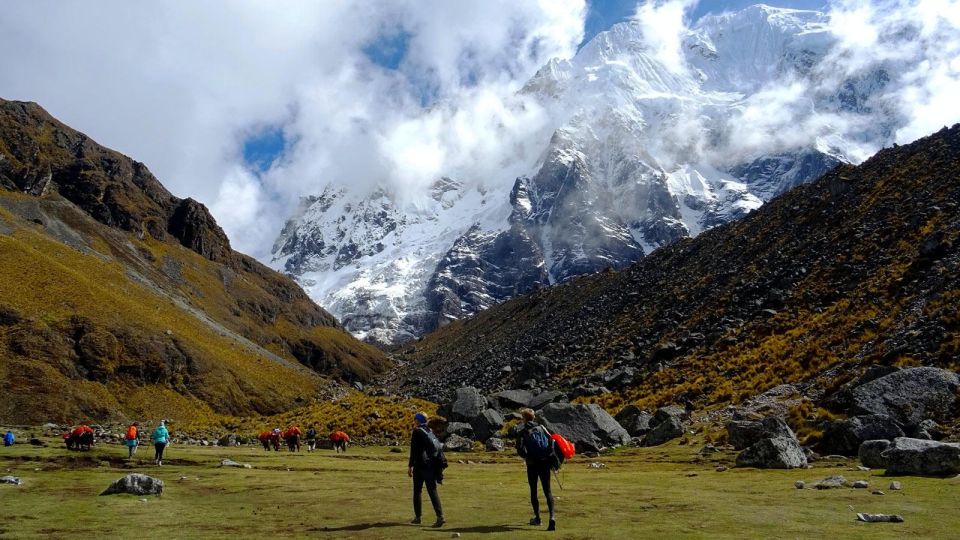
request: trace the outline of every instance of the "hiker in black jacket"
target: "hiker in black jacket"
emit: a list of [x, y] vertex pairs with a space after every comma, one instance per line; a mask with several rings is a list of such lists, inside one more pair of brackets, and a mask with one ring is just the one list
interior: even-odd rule
[[549, 522], [547, 530], [551, 531], [556, 530], [554, 507], [554, 499], [551, 491], [552, 441], [544, 428], [534, 421], [535, 415], [533, 410], [526, 408], [520, 411], [524, 424], [517, 438], [517, 451], [519, 456], [525, 459], [527, 470], [527, 477], [530, 490], [530, 499], [534, 514], [533, 518], [529, 521], [530, 525], [540, 525], [541, 521], [537, 487], [538, 479], [541, 485], [546, 499], [549, 512]]
[[439, 441], [427, 425], [428, 416], [424, 413], [416, 413], [415, 418], [418, 426], [412, 431], [411, 440], [410, 455], [408, 465], [408, 476], [413, 478], [413, 501], [415, 517], [410, 523], [421, 524], [422, 507], [421, 496], [424, 485], [426, 485], [427, 492], [436, 515], [436, 521], [432, 526], [439, 529], [445, 522], [437, 487], [438, 482], [442, 482], [442, 467], [440, 463], [441, 449]]

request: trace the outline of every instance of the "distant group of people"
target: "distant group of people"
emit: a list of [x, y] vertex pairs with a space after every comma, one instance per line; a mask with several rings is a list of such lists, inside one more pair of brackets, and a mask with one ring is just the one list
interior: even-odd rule
[[[535, 421], [535, 412], [526, 407], [520, 411], [523, 423], [516, 440], [517, 454], [525, 460], [533, 516], [529, 521], [529, 525], [542, 525], [542, 520], [537, 488], [539, 483], [546, 499], [549, 515], [547, 531], [556, 531], [556, 521], [554, 499], [551, 489], [551, 473], [559, 468], [564, 459], [572, 456], [575, 450], [570, 442], [556, 434], [550, 434], [546, 428]], [[437, 486], [442, 484], [447, 462], [442, 450], [442, 445], [428, 424], [428, 416], [422, 412], [415, 415], [416, 426], [411, 434], [410, 453], [408, 464], [408, 475], [413, 481], [413, 501], [414, 517], [410, 522], [419, 525], [422, 521], [422, 491], [425, 486], [437, 519], [432, 526], [437, 528], [446, 524]]]
[[[94, 429], [87, 425], [83, 424], [61, 434], [68, 450], [90, 450], [96, 443]], [[150, 437], [155, 449], [154, 461], [157, 466], [161, 466], [165, 449], [171, 443], [171, 437], [166, 420], [161, 420]], [[133, 458], [140, 444], [139, 422], [133, 422], [127, 429], [124, 435], [124, 444], [128, 450], [128, 458]]]
[[[297, 426], [289, 426], [286, 430], [282, 430], [278, 427], [261, 433], [257, 436], [257, 440], [261, 443], [265, 451], [280, 451], [281, 441], [285, 442], [289, 451], [294, 452], [299, 452], [301, 448], [301, 439], [305, 442], [308, 453], [314, 451], [317, 446], [318, 435], [315, 425], [311, 424], [305, 433]], [[338, 453], [346, 451], [350, 438], [347, 433], [338, 430], [331, 433], [329, 437], [332, 446]]]

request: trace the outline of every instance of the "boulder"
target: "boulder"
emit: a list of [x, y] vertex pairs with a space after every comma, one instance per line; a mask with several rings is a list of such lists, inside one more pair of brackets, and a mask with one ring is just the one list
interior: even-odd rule
[[519, 380], [536, 379], [538, 380], [550, 377], [550, 363], [549, 359], [543, 356], [536, 356], [538, 357], [529, 358], [524, 361], [519, 372]]
[[133, 473], [117, 480], [110, 485], [101, 495], [108, 495], [122, 493], [127, 493], [140, 496], [145, 495], [161, 495], [164, 487], [164, 481], [139, 473]]
[[648, 432], [651, 428], [650, 424], [652, 419], [652, 415], [638, 408], [636, 405], [630, 404], [621, 409], [614, 418], [626, 429], [631, 436], [639, 436]]
[[501, 410], [512, 411], [517, 410], [521, 408], [528, 407], [534, 396], [530, 390], [516, 389], [512, 390], [505, 390], [494, 394], [489, 397], [489, 401], [493, 405]]
[[20, 478], [12, 476], [4, 476], [0, 478], [0, 484], [22, 485], [22, 481]]
[[858, 456], [861, 463], [866, 467], [882, 469], [886, 469], [887, 465], [887, 460], [882, 457], [882, 453], [888, 449], [891, 445], [891, 441], [884, 439], [877, 440], [869, 440], [862, 443], [858, 452]]
[[844, 476], [840, 475], [833, 475], [825, 478], [815, 484], [814, 487], [819, 490], [830, 489], [837, 489], [845, 487], [848, 483]]
[[505, 444], [503, 440], [499, 438], [495, 437], [491, 437], [486, 441], [485, 446], [488, 451], [500, 452], [505, 449]]
[[679, 417], [672, 416], [657, 425], [647, 433], [643, 440], [643, 445], [648, 447], [661, 445], [668, 441], [679, 437], [684, 434], [684, 427]]
[[487, 399], [474, 387], [461, 387], [456, 390], [456, 395], [454, 400], [449, 407], [449, 420], [465, 422], [470, 422], [484, 411], [487, 406]]
[[681, 420], [684, 420], [688, 418], [688, 414], [685, 408], [679, 405], [672, 405], [658, 408], [653, 417], [651, 424], [655, 426], [664, 422], [669, 418], [675, 417]]
[[463, 422], [450, 422], [446, 424], [445, 432], [446, 436], [453, 435], [457, 435], [466, 438], [472, 439], [474, 436], [474, 431], [471, 424]]
[[473, 445], [473, 441], [464, 437], [457, 435], [450, 435], [443, 444], [446, 451], [455, 452], [464, 452], [472, 450]]
[[559, 433], [575, 445], [578, 452], [599, 451], [602, 447], [616, 446], [626, 444], [630, 441], [630, 435], [617, 421], [598, 405], [594, 404], [572, 404], [550, 403], [539, 412], [545, 426], [550, 430]]
[[960, 473], [960, 444], [945, 443], [934, 441], [902, 437], [894, 440], [892, 445], [880, 455], [887, 461], [886, 473], [890, 475], [931, 475], [940, 476], [956, 474]]
[[538, 410], [550, 403], [559, 402], [567, 402], [568, 400], [566, 395], [562, 392], [550, 390], [547, 390], [534, 395], [528, 403], [528, 407], [534, 410]]
[[727, 423], [728, 441], [737, 450], [744, 450], [764, 438], [783, 437], [794, 439], [796, 438], [789, 426], [779, 417], [771, 416], [758, 421], [744, 420], [735, 420]]
[[773, 468], [780, 469], [787, 469], [807, 467], [807, 460], [805, 454], [796, 439], [785, 437], [774, 437], [762, 439], [742, 452], [737, 456], [736, 463], [738, 467], [751, 467], [767, 469]]
[[937, 422], [927, 419], [912, 427], [908, 435], [912, 438], [932, 440], [940, 440], [944, 438], [945, 434], [941, 426]]
[[504, 420], [500, 413], [494, 409], [486, 409], [474, 418], [470, 423], [473, 428], [475, 438], [481, 441], [485, 441], [497, 433], [503, 426]]
[[882, 414], [890, 416], [902, 426], [910, 426], [917, 425], [928, 418], [937, 421], [947, 420], [956, 412], [957, 400], [957, 392], [960, 387], [960, 377], [952, 371], [930, 367], [920, 367], [900, 370], [878, 378], [852, 389], [851, 412], [856, 415], [871, 414]]
[[234, 434], [227, 434], [222, 437], [217, 441], [217, 445], [222, 447], [226, 447], [239, 446], [238, 437]]
[[862, 443], [866, 441], [883, 439], [890, 440], [904, 436], [904, 432], [894, 419], [890, 416], [882, 414], [869, 414], [835, 421], [828, 424], [825, 429], [818, 448], [821, 453], [849, 456], [856, 456]]

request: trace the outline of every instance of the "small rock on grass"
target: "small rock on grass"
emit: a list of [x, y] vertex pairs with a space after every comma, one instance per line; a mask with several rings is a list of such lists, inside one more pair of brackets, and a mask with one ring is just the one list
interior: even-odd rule
[[858, 480], [853, 483], [852, 487], [858, 489], [865, 489], [869, 487], [869, 483], [866, 481], [862, 480]]
[[724, 465], [720, 465], [715, 468], [716, 472], [723, 472], [728, 470], [728, 467]]
[[813, 486], [818, 490], [826, 489], [835, 489], [844, 487], [847, 483], [846, 479], [841, 475], [833, 475], [835, 476], [830, 476], [823, 479]]
[[900, 523], [904, 521], [901, 515], [878, 514], [857, 513], [857, 520], [865, 522], [885, 522]]
[[880, 490], [875, 490], [871, 493], [874, 495], [885, 495], [885, 492], [884, 492]]
[[220, 467], [231, 467], [251, 469], [253, 467], [249, 464], [246, 464], [237, 462], [229, 459], [222, 459]]
[[798, 489], [804, 489], [805, 487], [805, 482], [802, 480], [797, 480], [794, 484], [797, 490]]
[[894, 491], [901, 490], [902, 488], [902, 484], [898, 481], [892, 481], [889, 486], [889, 489]]
[[12, 476], [4, 476], [0, 478], [0, 483], [5, 484], [22, 485], [22, 479]]

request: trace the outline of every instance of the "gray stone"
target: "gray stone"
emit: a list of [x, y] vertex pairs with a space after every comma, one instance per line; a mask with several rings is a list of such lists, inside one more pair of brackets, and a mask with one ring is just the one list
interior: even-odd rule
[[805, 482], [802, 480], [797, 480], [794, 485], [796, 489], [804, 489], [805, 487]]
[[947, 370], [930, 367], [921, 367], [901, 370], [876, 379], [852, 389], [851, 410], [853, 414], [885, 414], [892, 417], [901, 425], [906, 426], [917, 425], [928, 418], [937, 421], [949, 420], [957, 404], [957, 391], [960, 386], [960, 378], [957, 374]]
[[778, 417], [771, 416], [758, 421], [743, 420], [739, 421], [734, 420], [727, 424], [728, 442], [737, 450], [742, 450], [751, 446], [763, 438], [783, 437], [795, 439], [795, 435], [786, 423]]
[[940, 425], [936, 422], [930, 419], [926, 419], [915, 426], [911, 426], [909, 436], [913, 438], [931, 440], [940, 440], [944, 437], [944, 433]]
[[884, 514], [879, 514], [857, 513], [857, 520], [864, 522], [885, 522], [900, 523], [905, 521], [901, 515]]
[[901, 482], [897, 481], [892, 481], [889, 486], [889, 489], [894, 491], [898, 491], [902, 489], [902, 485]]
[[520, 369], [519, 376], [520, 380], [529, 379], [539, 379], [548, 378], [550, 375], [550, 360], [542, 356], [536, 356], [538, 357], [529, 358], [524, 361]]
[[445, 431], [446, 435], [456, 435], [471, 439], [474, 437], [474, 431], [471, 424], [463, 422], [449, 422], [446, 426]]
[[456, 390], [456, 396], [450, 407], [450, 416], [449, 420], [455, 421], [470, 422], [484, 411], [487, 405], [487, 399], [474, 387], [461, 387]]
[[664, 422], [669, 418], [675, 417], [681, 420], [684, 420], [688, 418], [688, 414], [685, 408], [679, 405], [671, 405], [659, 408], [658, 408], [653, 417], [651, 423], [654, 426], [658, 425]]
[[893, 417], [882, 414], [871, 414], [835, 421], [828, 424], [819, 443], [818, 448], [822, 453], [849, 456], [857, 455], [861, 444], [866, 441], [883, 439], [892, 440], [898, 437], [903, 437], [904, 433]]
[[833, 475], [825, 478], [816, 483], [814, 487], [819, 490], [844, 488], [847, 484], [847, 481], [843, 475]]
[[652, 415], [640, 409], [634, 403], [626, 406], [618, 412], [615, 418], [628, 432], [632, 436], [640, 436], [650, 431], [651, 425]]
[[643, 440], [643, 446], [649, 447], [663, 444], [684, 434], [684, 428], [679, 416], [670, 416], [664, 421], [658, 424], [646, 434]]
[[471, 451], [473, 447], [473, 441], [458, 435], [450, 435], [443, 444], [446, 451], [455, 452], [462, 452]]
[[902, 437], [894, 440], [892, 445], [880, 455], [887, 460], [886, 473], [890, 475], [931, 475], [940, 476], [960, 473], [960, 444], [945, 443], [934, 441]]
[[533, 396], [528, 405], [532, 410], [539, 410], [550, 403], [559, 402], [564, 402], [568, 401], [567, 396], [562, 392], [550, 390], [546, 390]]
[[861, 463], [867, 467], [885, 469], [887, 466], [887, 460], [882, 457], [882, 453], [890, 447], [891, 442], [884, 439], [878, 440], [871, 440], [863, 442], [859, 449], [858, 456]]
[[737, 456], [736, 463], [738, 467], [745, 467], [787, 469], [806, 467], [807, 461], [803, 451], [796, 439], [784, 437], [775, 437], [762, 439], [742, 452]]
[[493, 436], [503, 427], [504, 420], [500, 413], [494, 409], [486, 409], [474, 418], [470, 423], [473, 428], [476, 440], [484, 441]]
[[22, 485], [22, 481], [20, 478], [12, 476], [4, 476], [0, 478], [0, 484]]
[[226, 447], [239, 446], [238, 437], [234, 434], [227, 434], [222, 437], [217, 441], [217, 445], [222, 447]]
[[161, 495], [164, 488], [164, 481], [139, 473], [132, 473], [112, 483], [101, 495], [106, 495], [122, 493], [127, 493], [140, 496], [145, 495]]
[[626, 444], [630, 441], [630, 434], [604, 410], [597, 404], [572, 404], [550, 403], [539, 412], [545, 426], [551, 431], [558, 433], [566, 438], [576, 446], [578, 452], [597, 451], [601, 448]]
[[222, 459], [220, 466], [223, 467], [230, 467], [251, 469], [253, 467], [249, 464], [246, 464], [237, 462], [230, 459]]
[[500, 452], [505, 449], [505, 444], [503, 440], [499, 438], [495, 437], [491, 437], [486, 441], [485, 446], [488, 451]]
[[521, 408], [528, 407], [534, 396], [530, 390], [517, 389], [505, 390], [494, 394], [489, 397], [490, 402], [499, 409], [508, 411], [517, 410]]
[[853, 483], [852, 487], [856, 489], [865, 489], [869, 488], [869, 483], [866, 481], [862, 480], [858, 480]]

